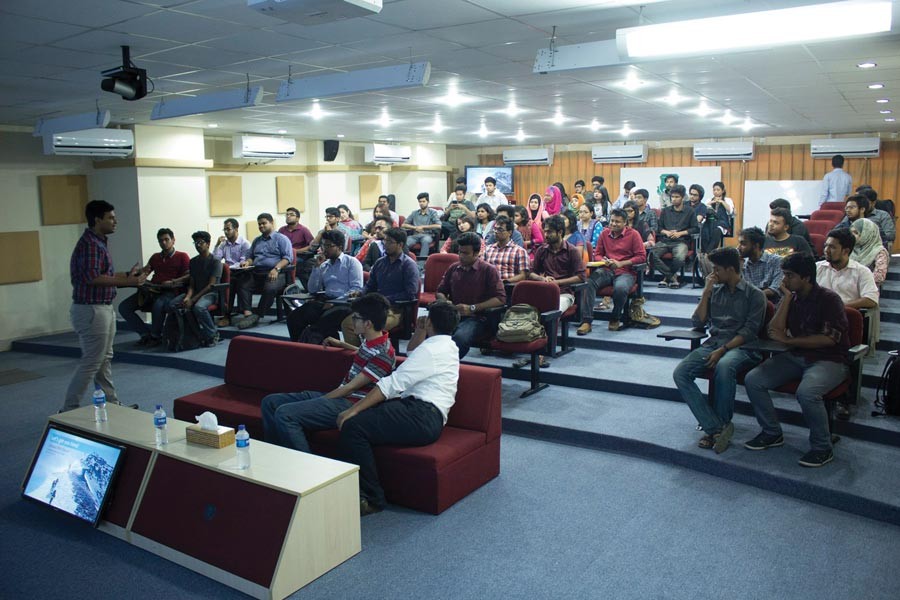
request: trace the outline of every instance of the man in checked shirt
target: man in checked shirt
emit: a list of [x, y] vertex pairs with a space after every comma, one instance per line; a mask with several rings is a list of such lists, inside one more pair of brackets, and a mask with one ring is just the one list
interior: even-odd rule
[[108, 247], [108, 236], [116, 231], [117, 221], [113, 206], [105, 201], [96, 200], [88, 203], [85, 210], [88, 226], [76, 245], [70, 260], [70, 272], [73, 289], [73, 304], [70, 311], [72, 325], [78, 335], [82, 356], [67, 390], [62, 411], [78, 408], [91, 381], [101, 387], [106, 395], [107, 402], [119, 404], [111, 375], [111, 362], [116, 331], [116, 319], [112, 304], [117, 287], [137, 287], [145, 282], [147, 275], [142, 271], [139, 263], [128, 272], [115, 273]]

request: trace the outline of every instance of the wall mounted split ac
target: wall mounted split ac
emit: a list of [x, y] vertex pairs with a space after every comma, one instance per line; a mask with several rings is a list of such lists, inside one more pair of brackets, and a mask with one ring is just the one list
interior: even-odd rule
[[232, 154], [234, 158], [281, 159], [286, 159], [294, 157], [296, 150], [296, 141], [292, 138], [246, 135], [235, 135], [232, 139]]
[[754, 157], [754, 146], [753, 142], [707, 142], [694, 144], [693, 149], [693, 156], [695, 160], [702, 161], [725, 161], [752, 160]]
[[647, 144], [641, 145], [625, 145], [603, 146], [596, 146], [592, 147], [592, 161], [597, 164], [620, 163], [643, 163], [647, 162], [648, 151]]
[[132, 154], [134, 149], [134, 136], [132, 130], [120, 129], [94, 128], [90, 129], [45, 135], [43, 139], [43, 149], [45, 155], [68, 155], [123, 158]]
[[815, 139], [811, 140], [811, 154], [814, 159], [830, 159], [835, 155], [839, 154], [847, 158], [872, 157], [878, 157], [880, 152], [880, 138], [872, 137], [865, 138], [835, 138]]
[[507, 150], [503, 152], [503, 161], [504, 165], [514, 166], [519, 165], [552, 165], [554, 152], [553, 148], [535, 148], [533, 149], [519, 149]]
[[389, 165], [409, 162], [411, 159], [411, 150], [410, 146], [392, 145], [374, 143], [372, 144], [366, 144], [364, 152], [365, 162], [383, 165]]

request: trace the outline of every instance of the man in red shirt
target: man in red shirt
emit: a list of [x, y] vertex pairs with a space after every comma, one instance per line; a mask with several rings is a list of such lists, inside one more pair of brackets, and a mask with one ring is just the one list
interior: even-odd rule
[[626, 213], [621, 209], [613, 209], [610, 213], [608, 227], [602, 231], [594, 249], [594, 261], [606, 261], [606, 266], [596, 269], [590, 276], [585, 294], [585, 299], [581, 325], [577, 331], [577, 335], [585, 335], [592, 330], [593, 311], [597, 290], [613, 285], [613, 308], [608, 330], [617, 331], [621, 328], [620, 320], [625, 302], [636, 279], [636, 275], [633, 265], [646, 262], [646, 251], [640, 234], [632, 228], [626, 226]]
[[[149, 286], [144, 286], [136, 293], [119, 304], [119, 313], [130, 327], [142, 336], [138, 344], [152, 347], [158, 345], [161, 341], [164, 318], [175, 296], [183, 292], [183, 288], [189, 277], [190, 256], [186, 253], [174, 249], [175, 238], [171, 229], [163, 228], [157, 232], [157, 240], [161, 251], [152, 255], [147, 264], [141, 271], [145, 274], [153, 273]], [[151, 313], [151, 326], [147, 325], [141, 316], [136, 314], [138, 310]]]
[[481, 237], [472, 232], [466, 232], [457, 238], [459, 261], [449, 267], [436, 291], [436, 300], [449, 300], [454, 304], [461, 319], [452, 337], [459, 349], [459, 357], [463, 358], [475, 341], [492, 336], [496, 331], [498, 319], [484, 312], [492, 308], [503, 306], [506, 301], [506, 293], [497, 268], [478, 257], [478, 252], [481, 246]]
[[277, 231], [290, 239], [295, 256], [295, 261], [300, 257], [301, 253], [308, 252], [308, 249], [312, 242], [313, 236], [310, 230], [299, 222], [300, 218], [300, 213], [298, 209], [292, 207], [287, 209], [286, 214], [286, 224]]

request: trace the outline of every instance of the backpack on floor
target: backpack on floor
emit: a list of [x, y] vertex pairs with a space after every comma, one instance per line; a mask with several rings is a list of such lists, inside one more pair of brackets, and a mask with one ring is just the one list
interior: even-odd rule
[[201, 337], [199, 325], [192, 311], [181, 308], [176, 308], [167, 314], [163, 328], [163, 341], [167, 350], [171, 352], [177, 352], [199, 348], [201, 344]]
[[644, 297], [637, 297], [630, 302], [629, 314], [632, 325], [642, 328], [651, 329], [659, 326], [661, 322], [659, 318], [649, 314], [643, 308], [646, 301]]
[[889, 357], [886, 363], [876, 391], [875, 406], [877, 410], [872, 412], [872, 416], [900, 415], [900, 352], [893, 350], [888, 352]]
[[535, 307], [527, 304], [515, 304], [506, 311], [498, 326], [496, 337], [498, 341], [510, 343], [522, 343], [534, 341], [547, 336], [544, 326], [540, 322], [540, 315]]

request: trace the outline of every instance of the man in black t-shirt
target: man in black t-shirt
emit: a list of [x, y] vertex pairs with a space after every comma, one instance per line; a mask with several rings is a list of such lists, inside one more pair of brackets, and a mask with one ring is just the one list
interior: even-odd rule
[[220, 281], [223, 268], [222, 262], [210, 254], [211, 235], [203, 230], [193, 233], [192, 238], [199, 254], [190, 260], [189, 267], [190, 277], [187, 292], [175, 298], [171, 306], [179, 306], [192, 311], [195, 316], [201, 332], [201, 342], [204, 347], [215, 346], [218, 341], [217, 329], [207, 308], [218, 300], [218, 295], [212, 288]]
[[804, 253], [814, 257], [814, 252], [808, 243], [800, 236], [791, 234], [789, 230], [789, 224], [791, 216], [790, 212], [783, 208], [778, 208], [771, 211], [767, 233], [763, 250], [769, 254], [774, 254], [783, 258], [795, 252]]

